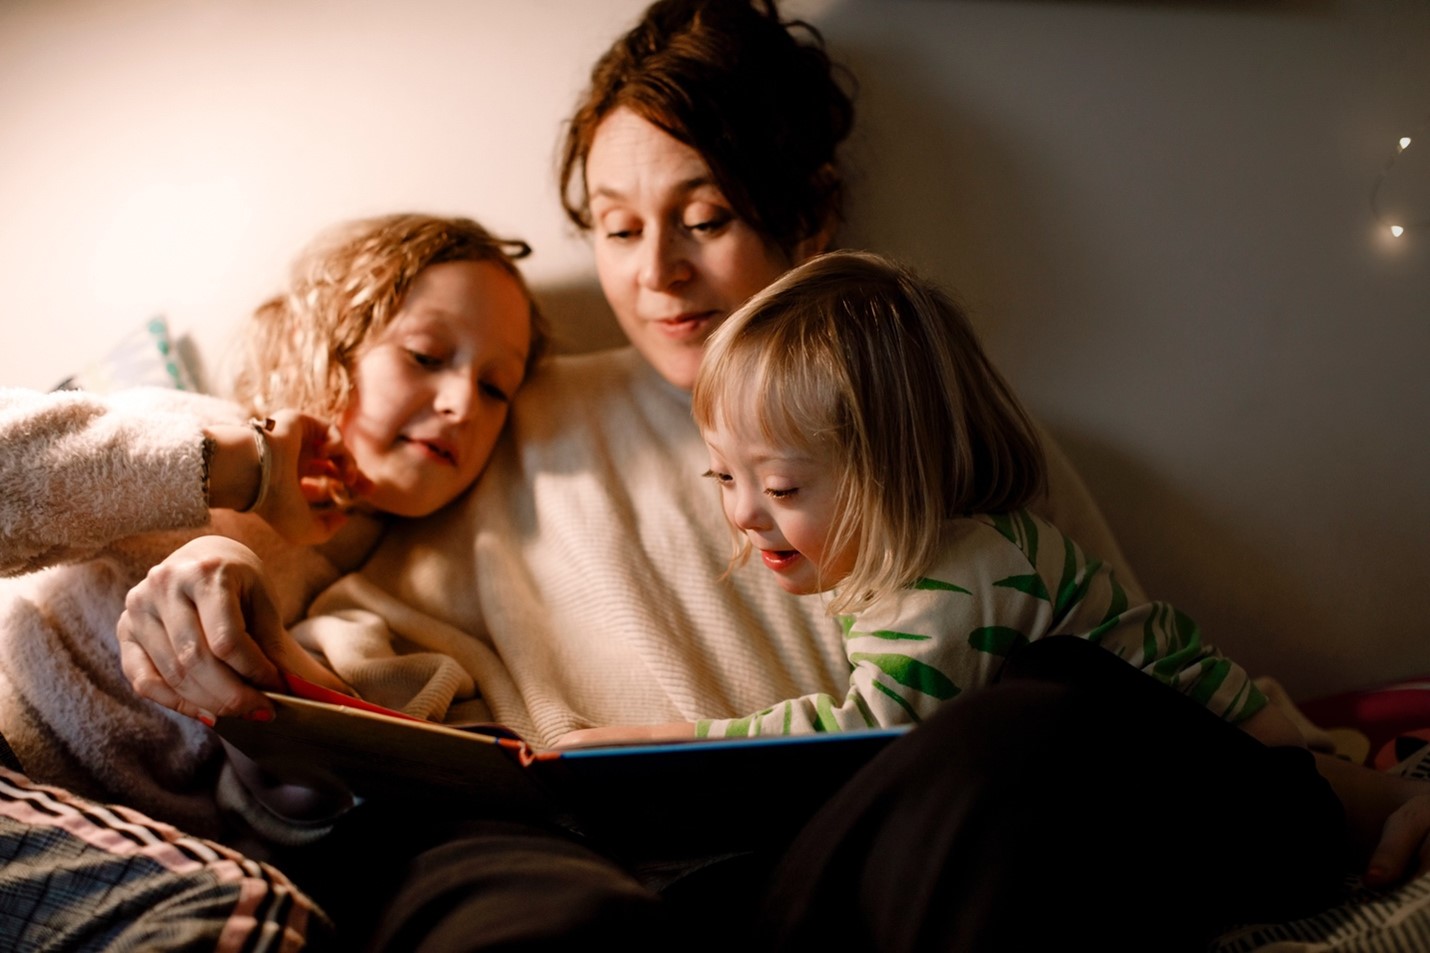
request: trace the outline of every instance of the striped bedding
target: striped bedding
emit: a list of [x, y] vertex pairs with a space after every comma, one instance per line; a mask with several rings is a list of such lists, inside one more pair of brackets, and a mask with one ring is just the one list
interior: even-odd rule
[[[1249, 925], [1221, 936], [1209, 953], [1392, 953], [1423, 953], [1430, 950], [1430, 873], [1391, 890], [1370, 890], [1353, 879], [1348, 882], [1349, 894], [1345, 902], [1307, 918], [1282, 923]], [[1424, 746], [1391, 771], [1407, 777], [1430, 781], [1430, 746]]]

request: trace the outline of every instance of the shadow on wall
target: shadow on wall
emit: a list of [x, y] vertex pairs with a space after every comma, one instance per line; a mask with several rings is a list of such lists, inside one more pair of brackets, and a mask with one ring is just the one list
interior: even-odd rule
[[624, 345], [627, 341], [607, 303], [598, 284], [594, 280], [586, 283], [546, 285], [532, 288], [533, 295], [553, 330], [553, 350], [557, 353], [581, 353]]
[[[857, 76], [856, 125], [846, 156], [848, 171], [847, 224], [839, 236], [841, 244], [880, 252], [904, 261], [949, 290], [966, 305], [988, 350], [1031, 405], [1043, 395], [1030, 384], [1056, 395], [1075, 379], [1067, 361], [1041, 367], [1037, 355], [1080, 345], [1098, 332], [1079, 315], [1075, 337], [1053, 319], [1089, 297], [1082, 283], [1095, 266], [1084, 260], [1083, 244], [1050, 246], [1050, 214], [1074, 186], [1059, 181], [1059, 166], [1018, 140], [1015, 130], [970, 97], [959, 97], [958, 66], [931, 67], [914, 39], [924, 30], [957, 29], [956, 19], [921, 4], [905, 5], [903, 17], [891, 12], [882, 30], [865, 7], [839, 4], [819, 21], [833, 55]], [[1041, 342], [1035, 349], [1022, 346], [1029, 338]]]
[[[1357, 651], [1355, 640], [1306, 640], [1288, 644], [1270, 633], [1313, 632], [1322, 624], [1318, 598], [1337, 598], [1336, 593], [1312, 594], [1281, 555], [1274, 536], [1248, 532], [1246, 527], [1192, 502], [1196, 498], [1174, 479], [1154, 471], [1134, 455], [1067, 428], [1055, 434], [1069, 457], [1075, 459], [1082, 476], [1092, 486], [1118, 485], [1116, 498], [1099, 502], [1130, 517], [1113, 529], [1149, 597], [1170, 603], [1197, 621], [1204, 638], [1255, 675], [1275, 675], [1294, 696], [1305, 699], [1346, 687], [1344, 673]], [[1406, 632], [1400, 640], [1400, 658], [1412, 658], [1420, 633]], [[1387, 680], [1407, 673], [1392, 666], [1383, 676]]]
[[[857, 76], [856, 127], [848, 152], [848, 221], [839, 243], [890, 254], [944, 285], [965, 302], [992, 357], [1081, 472], [1148, 593], [1173, 603], [1199, 621], [1207, 638], [1256, 674], [1275, 674], [1299, 697], [1344, 685], [1347, 667], [1371, 673], [1413, 657], [1414, 633], [1381, 636], [1380, 660], [1354, 662], [1351, 641], [1300, 636], [1325, 630], [1336, 594], [1309, 592], [1275, 548], [1287, 542], [1222, 514], [1175, 473], [1153, 467], [1121, 424], [1139, 399], [1134, 376], [1095, 373], [1109, 364], [1106, 343], [1128, 333], [1128, 317], [1143, 308], [1109, 275], [1097, 224], [1086, 219], [1077, 175], [1041, 146], [1036, 118], [1003, 119], [987, 82], [1002, 69], [995, 55], [955, 41], [957, 28], [979, 20], [978, 4], [902, 4], [870, 10], [870, 5], [839, 2], [817, 18], [832, 55]], [[1335, 10], [1332, 3], [1152, 4], [1148, 7], [1202, 6], [1317, 17]], [[993, 5], [1006, 11], [1040, 4], [1005, 1]], [[941, 53], [936, 39], [945, 29], [950, 41]]]

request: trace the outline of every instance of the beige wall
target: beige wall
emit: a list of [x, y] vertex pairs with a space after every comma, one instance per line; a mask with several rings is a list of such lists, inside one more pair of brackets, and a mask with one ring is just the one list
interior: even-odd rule
[[[1392, 241], [1374, 220], [1367, 197], [1398, 136], [1430, 131], [1430, 6], [1419, 0], [1239, 2], [1019, 2], [1015, 0], [806, 0], [791, 8], [812, 18], [862, 78], [860, 131], [850, 153], [856, 198], [845, 240], [901, 255], [963, 293], [998, 360], [1085, 473], [1148, 588], [1190, 611], [1217, 642], [1258, 671], [1274, 671], [1302, 696], [1430, 670], [1430, 226]], [[594, 55], [643, 8], [643, 0], [324, 2], [317, 0], [8, 0], [0, 5], [0, 277], [8, 294], [0, 383], [45, 388], [104, 352], [110, 340], [155, 313], [196, 345], [211, 383], [221, 378], [223, 342], [248, 309], [274, 287], [288, 258], [316, 228], [341, 218], [402, 208], [468, 213], [537, 247], [527, 273], [579, 344], [615, 341], [582, 242], [566, 227], [553, 194], [553, 143]], [[1430, 164], [1412, 149], [1396, 165], [1387, 187], [1430, 220]]]

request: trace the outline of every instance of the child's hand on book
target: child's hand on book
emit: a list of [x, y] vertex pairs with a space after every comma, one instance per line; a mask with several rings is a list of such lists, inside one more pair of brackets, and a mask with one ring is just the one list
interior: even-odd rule
[[615, 744], [690, 740], [695, 737], [695, 724], [688, 722], [675, 722], [653, 725], [609, 726], [574, 730], [563, 735], [556, 741], [556, 747], [561, 748], [583, 745]]

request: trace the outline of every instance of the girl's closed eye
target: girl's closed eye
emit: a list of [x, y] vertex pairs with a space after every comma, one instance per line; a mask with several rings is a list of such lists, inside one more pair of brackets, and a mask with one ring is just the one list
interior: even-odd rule
[[771, 487], [764, 490], [765, 494], [774, 499], [787, 499], [792, 497], [798, 493], [799, 487]]
[[405, 350], [413, 362], [418, 366], [424, 369], [436, 369], [442, 367], [443, 359], [422, 349], [409, 347]]
[[487, 396], [502, 403], [510, 403], [510, 392], [498, 385], [492, 382], [482, 381], [479, 385], [482, 392]]
[[731, 474], [712, 470], [706, 470], [701, 477], [712, 479], [723, 488], [733, 484], [733, 479]]

